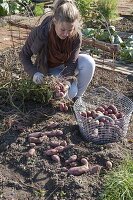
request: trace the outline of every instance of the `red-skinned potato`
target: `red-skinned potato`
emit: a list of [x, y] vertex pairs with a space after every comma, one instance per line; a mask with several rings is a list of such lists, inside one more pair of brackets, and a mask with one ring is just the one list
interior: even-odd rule
[[55, 148], [54, 149], [50, 149], [45, 152], [45, 154], [49, 156], [56, 155], [58, 152]]
[[117, 120], [117, 118], [115, 114], [109, 114], [109, 118], [110, 116], [113, 120]]
[[91, 114], [94, 120], [96, 117], [96, 115], [97, 113], [94, 109], [93, 111], [92, 109]]
[[106, 110], [108, 111], [108, 114], [113, 114], [113, 110], [111, 109]]
[[59, 92], [55, 95], [58, 97], [63, 97], [64, 95], [64, 93], [60, 91], [61, 92]]
[[105, 112], [105, 109], [101, 106], [102, 107], [97, 107], [95, 110], [96, 112], [99, 111], [103, 113]]
[[112, 162], [110, 161], [106, 161], [106, 167], [109, 171], [112, 167]]
[[55, 148], [57, 151], [57, 152], [61, 153], [61, 151], [62, 153], [65, 148], [64, 146], [58, 146]]
[[36, 152], [34, 148], [32, 148], [28, 151], [27, 156], [27, 157], [31, 157], [36, 156]]
[[84, 158], [82, 158], [81, 161], [81, 163], [85, 164], [83, 166], [75, 167], [71, 167], [68, 171], [69, 174], [76, 176], [82, 175], [82, 174], [87, 172], [89, 169], [88, 165], [88, 161]]
[[113, 112], [113, 114], [116, 114], [118, 111], [116, 107], [117, 106], [111, 105], [110, 106], [109, 104], [108, 109], [111, 109]]
[[121, 112], [117, 113], [116, 114], [117, 119], [123, 118], [124, 116], [125, 115]]
[[30, 143], [29, 146], [31, 147], [35, 147], [37, 145], [34, 143]]
[[105, 109], [104, 115], [108, 115], [108, 111], [106, 110]]
[[34, 137], [39, 138], [41, 136], [41, 132], [35, 132], [31, 133], [27, 136], [30, 137]]
[[43, 142], [43, 138], [30, 137], [29, 138], [29, 142], [32, 143], [39, 144]]
[[87, 114], [87, 118], [90, 117], [92, 117], [91, 112], [92, 111], [87, 111], [86, 114]]
[[108, 109], [108, 106], [104, 104], [103, 104], [99, 107], [103, 107], [105, 111], [106, 110]]
[[61, 112], [65, 111], [64, 110], [64, 103], [60, 103], [59, 106]]
[[77, 163], [75, 162], [71, 162], [70, 165], [72, 167], [76, 167], [77, 165]]
[[77, 155], [74, 155], [70, 156], [68, 160], [65, 161], [65, 163], [70, 164], [68, 163], [75, 162], [77, 159]]
[[58, 136], [63, 135], [63, 131], [56, 129], [58, 130], [46, 131], [40, 135], [43, 136], [45, 135], [49, 137], [52, 136]]
[[76, 176], [82, 175], [82, 174], [87, 172], [88, 170], [88, 168], [87, 167], [83, 165], [84, 166], [76, 167], [71, 167], [68, 171], [69, 174]]
[[64, 106], [64, 107], [63, 111], [67, 112], [68, 111], [68, 107], [65, 103]]
[[104, 122], [99, 122], [99, 126], [102, 127], [104, 127]]
[[60, 161], [60, 157], [57, 155], [52, 155], [51, 157], [53, 161], [54, 159], [54, 161], [59, 163]]
[[83, 111], [79, 114], [82, 114], [80, 115], [84, 117], [87, 118], [87, 114], [84, 110], [84, 113]]

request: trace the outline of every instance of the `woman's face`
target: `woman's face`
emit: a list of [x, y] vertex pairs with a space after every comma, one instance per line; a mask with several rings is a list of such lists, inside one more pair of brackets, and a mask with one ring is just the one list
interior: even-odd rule
[[56, 33], [60, 39], [63, 39], [61, 40], [68, 38], [66, 37], [70, 37], [75, 29], [75, 23], [61, 22], [59, 22], [55, 20], [54, 25], [55, 23], [55, 29]]

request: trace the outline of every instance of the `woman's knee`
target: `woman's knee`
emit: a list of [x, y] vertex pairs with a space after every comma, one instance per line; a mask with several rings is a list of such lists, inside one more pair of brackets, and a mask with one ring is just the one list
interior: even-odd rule
[[89, 55], [85, 54], [79, 54], [78, 61], [78, 69], [81, 70], [85, 70], [94, 72], [95, 68], [95, 62], [93, 58]]

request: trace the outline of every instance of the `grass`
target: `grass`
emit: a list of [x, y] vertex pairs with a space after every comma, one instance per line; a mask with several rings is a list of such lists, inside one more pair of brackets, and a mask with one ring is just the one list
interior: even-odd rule
[[116, 169], [115, 169], [107, 175], [105, 175], [105, 177], [103, 191], [100, 197], [101, 200], [132, 200], [133, 198], [133, 159], [129, 158], [126, 158], [122, 164]]

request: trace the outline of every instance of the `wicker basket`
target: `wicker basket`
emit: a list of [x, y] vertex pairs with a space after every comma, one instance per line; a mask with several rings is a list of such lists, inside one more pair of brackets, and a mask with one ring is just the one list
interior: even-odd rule
[[[111, 91], [104, 87], [99, 87], [83, 97], [82, 99], [77, 99], [73, 107], [76, 119], [79, 126], [80, 131], [83, 136], [87, 141], [92, 142], [98, 144], [103, 144], [112, 142], [116, 142], [120, 141], [126, 136], [130, 119], [133, 109], [133, 102], [127, 97], [121, 93], [116, 93], [118, 92]], [[107, 109], [110, 105], [114, 105], [117, 109], [117, 115], [115, 112], [115, 116], [111, 114], [108, 114], [106, 111], [102, 113], [95, 113], [95, 116], [91, 115], [93, 111], [98, 110], [96, 109], [102, 105], [106, 105]]]

